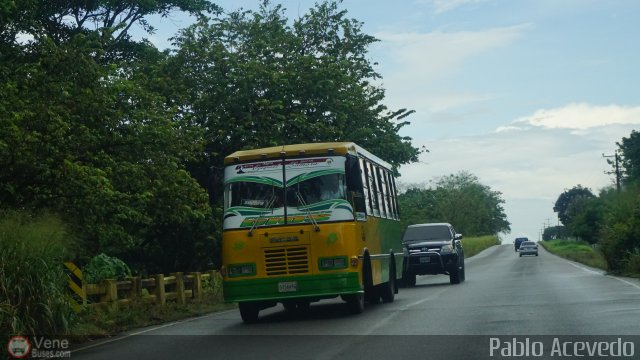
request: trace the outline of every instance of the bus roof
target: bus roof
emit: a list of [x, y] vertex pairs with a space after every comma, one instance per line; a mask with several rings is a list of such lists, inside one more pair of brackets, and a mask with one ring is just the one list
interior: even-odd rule
[[230, 165], [235, 163], [271, 159], [278, 159], [282, 157], [283, 151], [286, 157], [329, 155], [329, 149], [333, 149], [334, 155], [343, 155], [350, 154], [355, 155], [359, 154], [375, 163], [388, 169], [392, 168], [390, 164], [369, 152], [363, 148], [352, 142], [329, 142], [325, 143], [318, 143], [296, 144], [271, 147], [266, 148], [236, 151], [224, 158], [224, 165]]

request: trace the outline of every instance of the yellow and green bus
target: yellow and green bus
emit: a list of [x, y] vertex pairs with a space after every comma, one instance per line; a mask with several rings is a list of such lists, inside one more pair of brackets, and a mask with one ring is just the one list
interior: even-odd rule
[[260, 310], [282, 303], [286, 310], [307, 309], [311, 302], [341, 296], [351, 313], [362, 313], [365, 302], [392, 302], [397, 291], [397, 282], [403, 267], [403, 256], [395, 180], [389, 164], [356, 144], [348, 142], [289, 145], [235, 152], [225, 158], [224, 187], [224, 210], [222, 250], [225, 301], [238, 303], [243, 322], [256, 322]]

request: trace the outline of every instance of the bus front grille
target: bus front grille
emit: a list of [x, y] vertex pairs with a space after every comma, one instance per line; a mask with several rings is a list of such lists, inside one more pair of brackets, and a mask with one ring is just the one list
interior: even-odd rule
[[266, 272], [267, 276], [272, 276], [296, 274], [303, 274], [309, 272], [308, 257], [308, 247], [288, 247], [286, 248], [272, 248], [264, 250]]

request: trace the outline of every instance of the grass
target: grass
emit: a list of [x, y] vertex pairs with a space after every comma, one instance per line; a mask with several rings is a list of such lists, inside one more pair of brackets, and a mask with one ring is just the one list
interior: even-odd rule
[[70, 330], [68, 337], [72, 342], [79, 343], [110, 336], [133, 329], [181, 320], [204, 315], [210, 313], [235, 308], [236, 304], [227, 304], [216, 298], [209, 296], [200, 301], [181, 305], [170, 301], [164, 306], [147, 303], [130, 303], [115, 309], [96, 307], [89, 308], [80, 314], [79, 319]]
[[464, 250], [465, 257], [470, 257], [477, 254], [483, 250], [495, 245], [499, 245], [500, 242], [497, 236], [489, 235], [490, 236], [472, 237], [466, 237], [462, 239], [462, 243]]
[[204, 315], [210, 313], [234, 308], [238, 305], [225, 303], [223, 299], [221, 278], [208, 279], [203, 282], [203, 299], [196, 301], [192, 301], [185, 304], [169, 301], [163, 306], [158, 304], [139, 301], [135, 301], [113, 308], [98, 305], [86, 307], [79, 315], [79, 319], [70, 330], [69, 337], [72, 342], [83, 342], [98, 338], [110, 336], [133, 329], [181, 320]]
[[603, 255], [596, 249], [595, 249], [589, 244], [583, 241], [565, 240], [551, 240], [549, 241], [542, 241], [540, 244], [548, 251], [561, 257], [587, 265], [596, 268], [607, 270], [607, 264]]

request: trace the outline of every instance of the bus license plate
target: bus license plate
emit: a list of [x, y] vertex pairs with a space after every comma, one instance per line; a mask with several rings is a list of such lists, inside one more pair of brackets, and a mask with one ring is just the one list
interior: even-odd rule
[[430, 261], [430, 257], [426, 256], [428, 257], [420, 257], [420, 263], [429, 263]]
[[290, 281], [288, 282], [279, 282], [278, 285], [278, 291], [281, 292], [296, 292], [297, 290], [297, 282], [295, 281]]

